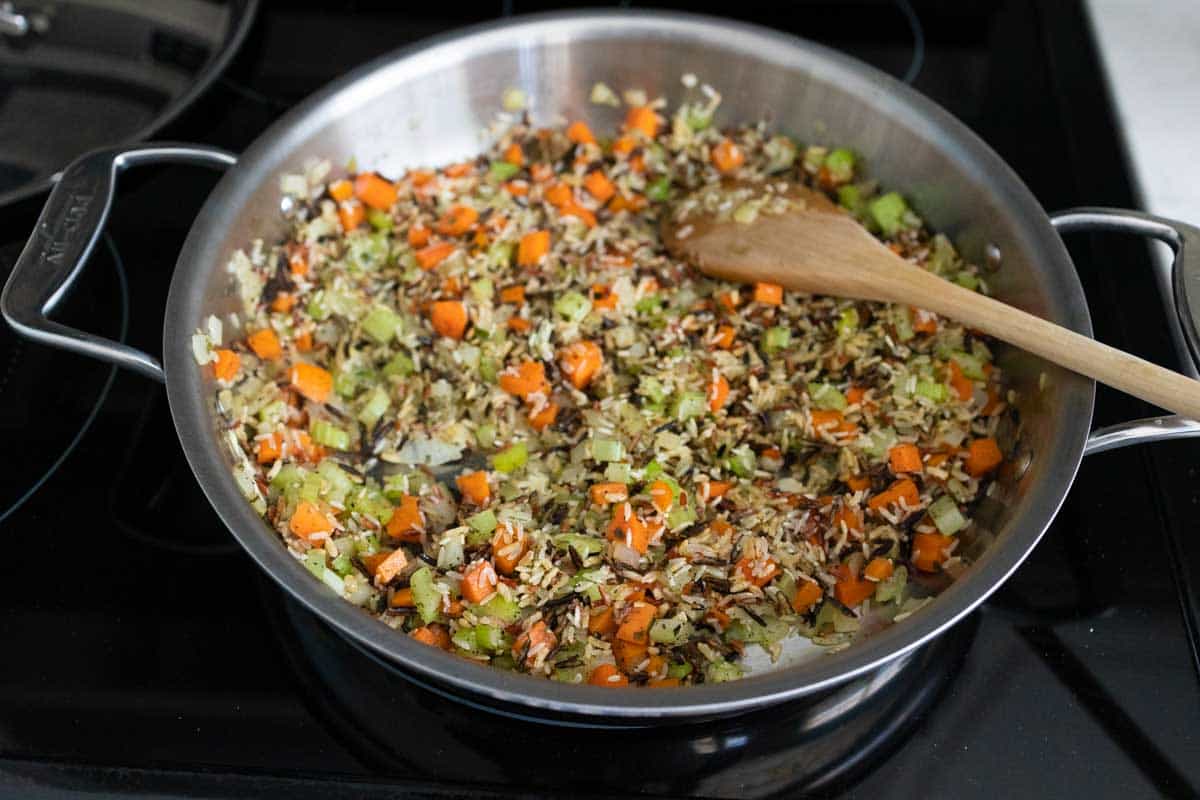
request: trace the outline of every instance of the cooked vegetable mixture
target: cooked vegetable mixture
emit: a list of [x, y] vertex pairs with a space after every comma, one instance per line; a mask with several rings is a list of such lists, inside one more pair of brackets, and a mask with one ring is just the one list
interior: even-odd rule
[[[725, 178], [799, 181], [826, 192], [902, 256], [964, 286], [984, 289], [980, 274], [943, 236], [931, 234], [901, 196], [861, 179], [853, 152], [797, 143], [758, 124], [720, 130], [711, 123], [719, 95], [691, 80], [691, 100], [674, 111], [627, 92], [624, 124], [610, 137], [579, 120], [554, 129], [509, 119], [490, 151], [475, 160], [388, 177], [354, 168], [334, 179], [327, 163], [281, 179], [291, 234], [276, 245], [257, 242], [230, 262], [245, 305], [237, 341], [222, 344], [222, 322], [214, 318], [194, 338], [196, 358], [217, 380], [217, 403], [243, 493], [318, 581], [416, 640], [497, 667], [568, 682], [659, 687], [726, 681], [743, 675], [743, 649], [759, 645], [775, 658], [793, 634], [832, 648], [846, 645], [863, 625], [904, 617], [922, 603], [912, 585], [964, 567], [958, 536], [970, 523], [970, 509], [1003, 459], [995, 434], [1009, 399], [984, 337], [919, 309], [784, 292], [776, 285], [741, 286], [712, 280], [666, 255], [656, 222], [682, 195]], [[598, 84], [592, 99], [615, 105], [618, 95]], [[734, 218], [753, 218], [755, 208], [735, 208]]]

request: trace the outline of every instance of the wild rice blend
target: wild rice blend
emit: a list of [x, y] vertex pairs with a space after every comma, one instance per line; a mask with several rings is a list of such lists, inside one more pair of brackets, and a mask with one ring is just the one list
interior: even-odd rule
[[[720, 131], [710, 123], [720, 97], [689, 79], [692, 99], [669, 116], [663, 105], [628, 92], [626, 122], [613, 138], [598, 137], [582, 121], [551, 129], [515, 121], [478, 160], [388, 178], [365, 171], [328, 181], [328, 163], [282, 179], [292, 234], [279, 244], [257, 242], [230, 262], [244, 301], [243, 338], [222, 346], [222, 323], [214, 318], [194, 339], [197, 361], [217, 376], [217, 403], [243, 493], [319, 581], [391, 627], [472, 660], [561, 681], [666, 686], [739, 678], [743, 648], [758, 644], [775, 657], [794, 633], [831, 647], [845, 646], [863, 624], [903, 617], [922, 602], [910, 593], [913, 574], [961, 571], [957, 534], [970, 524], [969, 509], [1002, 457], [993, 436], [1007, 400], [985, 340], [953, 323], [917, 309], [790, 293], [771, 285], [741, 286], [710, 280], [665, 254], [656, 223], [672, 201], [724, 178], [799, 181], [827, 192], [904, 257], [970, 288], [983, 288], [977, 267], [963, 262], [945, 237], [931, 235], [901, 197], [858, 179], [853, 152], [799, 144], [758, 124]], [[592, 99], [616, 105], [616, 94], [597, 84]], [[751, 220], [758, 208], [729, 208], [736, 219]]]

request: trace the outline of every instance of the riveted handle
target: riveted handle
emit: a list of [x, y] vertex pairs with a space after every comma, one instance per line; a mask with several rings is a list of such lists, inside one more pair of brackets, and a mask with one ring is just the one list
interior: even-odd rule
[[111, 208], [118, 175], [128, 167], [167, 162], [226, 168], [237, 162], [234, 155], [220, 149], [194, 145], [165, 143], [97, 150], [80, 157], [65, 169], [49, 196], [32, 235], [17, 260], [0, 298], [0, 312], [17, 333], [35, 341], [113, 363], [163, 383], [165, 376], [159, 359], [135, 348], [64, 325], [48, 318], [87, 262], [102, 231]]

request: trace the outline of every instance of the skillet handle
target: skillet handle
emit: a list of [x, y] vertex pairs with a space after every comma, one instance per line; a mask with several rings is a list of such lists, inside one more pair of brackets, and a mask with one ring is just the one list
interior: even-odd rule
[[[1187, 306], [1183, 283], [1188, 275], [1200, 275], [1200, 229], [1185, 223], [1132, 210], [1095, 207], [1081, 207], [1051, 214], [1049, 219], [1060, 234], [1079, 232], [1111, 232], [1135, 234], [1156, 239], [1168, 245], [1174, 254], [1170, 265], [1155, 263], [1156, 278], [1165, 303], [1170, 309], [1167, 322], [1176, 350], [1182, 362], [1181, 372], [1194, 379], [1200, 379], [1197, 360], [1200, 355], [1200, 340], [1190, 319], [1185, 316]], [[1175, 415], [1165, 415], [1126, 422], [1098, 429], [1092, 432], [1084, 448], [1084, 456], [1131, 445], [1176, 439], [1200, 437], [1200, 422]]]
[[102, 231], [111, 208], [118, 175], [128, 167], [167, 162], [226, 168], [236, 163], [236, 156], [221, 149], [194, 145], [163, 143], [95, 150], [78, 158], [65, 169], [49, 196], [34, 231], [17, 260], [0, 297], [0, 312], [17, 333], [40, 343], [107, 361], [163, 383], [166, 378], [159, 360], [141, 350], [51, 321], [49, 315], [71, 286], [86, 263]]

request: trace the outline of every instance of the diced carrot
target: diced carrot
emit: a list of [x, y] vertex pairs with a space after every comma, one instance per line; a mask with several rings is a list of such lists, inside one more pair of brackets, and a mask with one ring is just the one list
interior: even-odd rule
[[719, 349], [727, 350], [731, 348], [735, 340], [736, 333], [734, 328], [730, 325], [721, 325], [711, 342], [712, 346]]
[[503, 159], [507, 162], [515, 165], [519, 167], [524, 165], [525, 160], [523, 151], [519, 143], [513, 141], [503, 152]]
[[519, 266], [532, 267], [540, 263], [550, 249], [550, 233], [546, 230], [537, 230], [523, 235], [519, 242], [517, 260]]
[[607, 533], [610, 539], [621, 540], [628, 546], [641, 554], [645, 554], [649, 545], [649, 531], [643, 521], [634, 513], [630, 504], [626, 502], [614, 506], [612, 518], [608, 527]]
[[573, 203], [574, 201], [573, 193], [570, 187], [564, 183], [556, 183], [544, 189], [543, 196], [546, 202], [557, 208], [563, 208]]
[[609, 210], [615, 213], [626, 211], [636, 212], [642, 210], [647, 207], [649, 203], [643, 195], [635, 194], [618, 194], [611, 199], [608, 205]]
[[862, 513], [859, 508], [844, 504], [839, 507], [832, 517], [832, 523], [836, 531], [840, 531], [840, 527], [844, 524], [847, 530], [851, 532], [862, 531], [864, 524]]
[[278, 313], [285, 313], [291, 310], [297, 302], [295, 296], [287, 292], [280, 292], [275, 296], [270, 305], [272, 311]]
[[597, 220], [594, 214], [589, 210], [573, 200], [559, 210], [565, 216], [573, 216], [581, 220], [589, 228], [596, 226]]
[[389, 536], [400, 541], [419, 542], [424, 528], [424, 519], [419, 507], [419, 501], [417, 497], [407, 494], [402, 496], [399, 503], [386, 523], [386, 530]]
[[213, 364], [214, 375], [219, 381], [229, 382], [235, 378], [240, 368], [240, 357], [235, 351], [228, 349], [215, 349], [216, 360]]
[[918, 333], [935, 333], [938, 327], [936, 315], [931, 312], [913, 307], [909, 309], [912, 321], [912, 329]]
[[410, 246], [416, 248], [420, 248], [424, 247], [428, 244], [431, 232], [429, 228], [420, 223], [416, 223], [409, 228], [407, 235], [407, 240]]
[[626, 135], [618, 138], [613, 142], [611, 147], [613, 154], [620, 156], [626, 156], [634, 150], [637, 145], [637, 141], [631, 136]]
[[595, 342], [588, 340], [581, 340], [566, 347], [559, 353], [560, 365], [563, 372], [577, 389], [584, 389], [603, 366], [603, 353], [600, 347]]
[[964, 468], [972, 477], [979, 477], [991, 471], [1001, 464], [1003, 460], [1003, 456], [995, 439], [989, 437], [975, 439], [969, 442], [967, 456], [964, 462]]
[[674, 499], [674, 494], [671, 486], [666, 481], [660, 480], [656, 480], [649, 487], [649, 493], [652, 503], [659, 512], [665, 514], [671, 509]]
[[461, 296], [463, 289], [457, 276], [451, 275], [443, 280], [442, 285], [442, 292], [447, 295], [454, 297]]
[[578, 144], [594, 144], [596, 140], [591, 130], [587, 124], [582, 121], [576, 121], [567, 126], [566, 135], [569, 141]]
[[295, 345], [297, 350], [301, 352], [310, 352], [313, 348], [313, 338], [311, 330], [305, 330], [297, 335], [295, 339]]
[[288, 435], [288, 445], [297, 460], [315, 464], [320, 462], [324, 457], [326, 452], [324, 447], [315, 443], [306, 431], [292, 429]]
[[934, 572], [947, 558], [945, 550], [953, 541], [953, 537], [945, 536], [935, 533], [917, 533], [912, 539], [912, 563], [920, 570], [926, 572]]
[[530, 168], [530, 173], [533, 180], [538, 183], [542, 183], [551, 179], [554, 174], [554, 170], [549, 164], [543, 163], [535, 163]]
[[890, 559], [882, 557], [876, 557], [869, 562], [864, 569], [863, 575], [867, 578], [874, 581], [882, 581], [888, 579], [893, 574], [894, 568], [893, 562]]
[[868, 507], [874, 511], [898, 503], [902, 500], [910, 510], [914, 509], [919, 506], [920, 502], [919, 492], [914, 482], [906, 477], [893, 482], [887, 489], [868, 500]]
[[733, 483], [729, 481], [706, 481], [700, 484], [700, 493], [701, 499], [705, 502], [723, 497], [732, 487]]
[[717, 300], [720, 305], [728, 311], [735, 311], [740, 303], [740, 295], [736, 289], [731, 291], [722, 292], [717, 295]]
[[422, 187], [434, 180], [436, 176], [434, 172], [426, 170], [414, 170], [408, 173], [408, 178], [415, 187]]
[[373, 173], [361, 173], [355, 178], [354, 189], [355, 196], [368, 206], [375, 209], [385, 211], [397, 201], [398, 193], [394, 184]]
[[422, 248], [414, 254], [416, 258], [416, 263], [423, 270], [430, 270], [450, 257], [450, 253], [454, 252], [456, 246], [454, 242], [443, 241], [433, 243]]
[[782, 286], [777, 284], [764, 282], [755, 283], [753, 299], [758, 302], [770, 305], [781, 305], [783, 298], [783, 290]]
[[480, 214], [474, 207], [459, 204], [453, 206], [443, 214], [436, 224], [436, 231], [444, 235], [458, 236], [466, 233], [472, 229], [478, 220]]
[[889, 449], [889, 465], [892, 472], [897, 475], [908, 472], [921, 472], [923, 467], [920, 451], [914, 443], [900, 443]]
[[629, 685], [629, 681], [627, 677], [619, 671], [615, 664], [604, 663], [597, 666], [590, 674], [587, 681], [591, 685], [612, 688], [621, 687], [625, 687]]
[[796, 592], [791, 601], [792, 609], [799, 614], [805, 614], [823, 597], [824, 592], [820, 585], [813, 581], [805, 580], [800, 582]]
[[384, 586], [392, 581], [396, 576], [400, 574], [408, 563], [408, 559], [403, 549], [396, 549], [386, 554], [384, 558], [373, 562], [371, 571], [376, 585]]
[[861, 405], [865, 395], [865, 390], [862, 386], [853, 385], [848, 388], [845, 394], [848, 404], [853, 405]]
[[949, 368], [950, 378], [949, 382], [957, 397], [961, 401], [968, 401], [972, 398], [974, 391], [974, 385], [973, 381], [966, 377], [958, 364], [954, 359], [949, 360]]
[[282, 456], [282, 446], [283, 436], [279, 431], [267, 437], [261, 438], [256, 441], [256, 459], [259, 464], [267, 464], [272, 463]]
[[707, 397], [710, 410], [715, 413], [723, 408], [728, 399], [730, 392], [730, 388], [727, 380], [721, 374], [717, 373], [710, 378], [707, 390]]
[[647, 138], [652, 138], [657, 134], [660, 123], [659, 115], [651, 108], [647, 106], [640, 106], [629, 109], [625, 121], [626, 130], [639, 131]]
[[720, 608], [710, 608], [705, 616], [705, 621], [712, 621], [716, 622], [720, 630], [727, 628], [732, 621], [732, 618]]
[[309, 541], [314, 541], [321, 538], [321, 534], [328, 534], [333, 531], [334, 525], [323, 509], [316, 504], [308, 501], [300, 501], [289, 523], [289, 530], [294, 534]]
[[533, 326], [531, 321], [522, 317], [512, 316], [506, 322], [506, 327], [511, 330], [522, 333], [531, 330]]
[[529, 191], [529, 185], [527, 181], [518, 179], [505, 182], [501, 186], [509, 195], [523, 197], [527, 195]]
[[410, 587], [404, 587], [394, 591], [388, 600], [388, 608], [399, 609], [415, 608], [415, 604], [413, 592]]
[[712, 163], [722, 173], [730, 173], [741, 167], [745, 161], [745, 154], [742, 148], [728, 138], [724, 138], [717, 146], [712, 149], [711, 156]]
[[465, 569], [461, 583], [461, 592], [464, 599], [468, 602], [478, 604], [484, 600], [495, 591], [498, 579], [495, 569], [491, 563], [482, 559], [477, 559]]
[[656, 615], [656, 606], [643, 602], [635, 602], [630, 608], [626, 616], [617, 629], [616, 635], [617, 639], [635, 644], [649, 644], [649, 629]]
[[282, 357], [283, 353], [281, 345], [277, 335], [272, 328], [263, 328], [248, 336], [247, 343], [250, 348], [259, 358], [267, 360], [276, 360]]
[[308, 266], [306, 254], [304, 249], [300, 247], [291, 248], [288, 254], [288, 260], [289, 268], [292, 274], [298, 276], [306, 275], [308, 271]]
[[434, 624], [414, 629], [410, 634], [412, 638], [426, 645], [449, 651], [452, 646], [451, 638], [445, 626]]
[[846, 482], [848, 486], [852, 491], [857, 492], [865, 490], [870, 488], [871, 484], [870, 478], [864, 475], [849, 477]]
[[597, 200], [602, 203], [605, 202], [615, 194], [615, 188], [611, 180], [601, 170], [595, 170], [587, 174], [583, 181], [584, 188]]
[[625, 483], [615, 482], [594, 483], [590, 488], [590, 495], [592, 503], [599, 505], [607, 505], [611, 503], [624, 502], [628, 499], [628, 488]]
[[490, 241], [488, 234], [482, 229], [477, 229], [471, 240], [472, 244], [477, 248], [483, 248], [487, 246]]
[[744, 556], [736, 563], [735, 568], [747, 582], [760, 588], [764, 586], [780, 573], [780, 569], [775, 561], [769, 557], [762, 559], [753, 559], [748, 556]]
[[506, 391], [523, 399], [528, 399], [530, 395], [539, 393], [548, 395], [549, 385], [545, 377], [545, 369], [543, 363], [532, 360], [528, 360], [515, 367], [506, 368], [498, 375], [499, 386]]
[[325, 403], [333, 387], [333, 377], [328, 371], [318, 366], [302, 362], [297, 362], [292, 367], [289, 374], [290, 383], [301, 395], [316, 403]]
[[592, 287], [593, 299], [593, 310], [612, 310], [616, 309], [619, 299], [617, 295], [612, 293], [609, 286], [602, 284], [594, 284]]
[[987, 400], [980, 413], [986, 416], [991, 416], [997, 413], [1001, 408], [1003, 402], [997, 389], [994, 385], [987, 386]]
[[342, 202], [351, 198], [354, 193], [354, 186], [350, 180], [342, 179], [333, 182], [328, 185], [328, 191], [331, 197], [337, 202]]
[[338, 204], [338, 217], [344, 231], [349, 232], [359, 227], [365, 219], [365, 211], [362, 203], [356, 200], [347, 200]]
[[559, 407], [557, 403], [551, 401], [546, 403], [538, 410], [530, 413], [527, 418], [530, 425], [537, 431], [541, 431], [553, 424], [557, 418]]
[[507, 303], [519, 306], [524, 304], [525, 300], [525, 287], [519, 285], [502, 288], [499, 294], [500, 302]]
[[514, 657], [520, 657], [522, 653], [527, 653], [526, 664], [535, 664], [539, 656], [543, 658], [548, 655], [557, 645], [557, 638], [544, 621], [539, 620], [526, 631], [522, 632], [514, 642], [512, 650]]
[[463, 162], [461, 163], [448, 166], [442, 170], [447, 177], [462, 177], [473, 173], [475, 165], [471, 162]]
[[943, 453], [933, 453], [928, 456], [926, 460], [926, 467], [935, 468], [942, 466], [950, 457], [949, 453], [941, 452]]
[[588, 630], [590, 634], [603, 638], [607, 638], [616, 631], [616, 623], [614, 609], [610, 606], [592, 606], [589, 613]]
[[523, 532], [506, 525], [502, 525], [497, 527], [492, 539], [492, 548], [494, 564], [497, 571], [506, 575], [512, 575], [521, 559], [529, 548], [530, 542]]
[[462, 338], [468, 323], [468, 317], [466, 308], [462, 302], [455, 300], [434, 302], [431, 307], [430, 314], [431, 324], [435, 331], [441, 335], [457, 340]]
[[632, 172], [637, 173], [644, 173], [646, 168], [644, 153], [637, 153], [629, 158], [629, 167]]
[[838, 578], [834, 589], [835, 597], [844, 605], [853, 609], [875, 593], [875, 584], [859, 576], [855, 576], [847, 565], [840, 565], [833, 568], [832, 572]]
[[840, 411], [833, 410], [813, 409], [810, 414], [814, 430], [828, 432], [837, 437], [850, 435], [856, 433], [858, 429], [856, 424], [846, 421]]
[[464, 497], [477, 505], [484, 505], [490, 497], [490, 489], [488, 481], [488, 475], [485, 470], [462, 474], [456, 478], [456, 484]]

